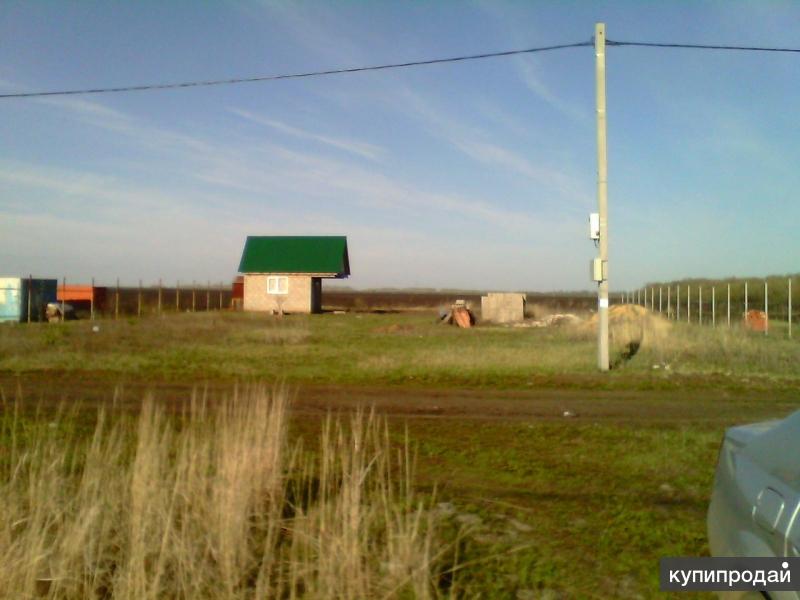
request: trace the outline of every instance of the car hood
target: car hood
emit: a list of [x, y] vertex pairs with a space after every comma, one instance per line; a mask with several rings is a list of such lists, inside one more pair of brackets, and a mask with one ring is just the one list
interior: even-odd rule
[[742, 447], [741, 453], [750, 459], [772, 475], [793, 487], [800, 485], [800, 466], [797, 461], [800, 456], [800, 410], [782, 420], [759, 423], [746, 426], [731, 428], [728, 432], [728, 438]]

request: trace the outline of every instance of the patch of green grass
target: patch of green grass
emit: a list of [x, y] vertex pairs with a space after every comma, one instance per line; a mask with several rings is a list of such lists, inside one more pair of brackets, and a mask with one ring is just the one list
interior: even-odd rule
[[[589, 328], [523, 328], [481, 327], [465, 330], [438, 324], [434, 315], [423, 313], [382, 315], [368, 314], [321, 315], [277, 317], [238, 313], [194, 313], [138, 320], [98, 321], [96, 332], [89, 321], [0, 327], [0, 372], [89, 371], [168, 379], [183, 378], [234, 379], [251, 378], [332, 384], [379, 384], [521, 388], [533, 386], [648, 389], [690, 387], [793, 387], [799, 382], [800, 342], [779, 337], [749, 334], [744, 331], [676, 324], [644, 337], [638, 352], [630, 360], [619, 362], [611, 374], [599, 375], [595, 367], [595, 335]], [[618, 359], [624, 348], [619, 341], [612, 352]]]
[[658, 597], [658, 559], [665, 556], [694, 556], [707, 554], [705, 519], [721, 432], [716, 427], [607, 425], [564, 422], [510, 422], [419, 420], [409, 425], [411, 438], [419, 447], [419, 475], [423, 483], [437, 486], [436, 496], [443, 502], [452, 502], [457, 515], [476, 515], [481, 521], [461, 543], [460, 586], [466, 597], [512, 598], [519, 593], [552, 591], [568, 598]]

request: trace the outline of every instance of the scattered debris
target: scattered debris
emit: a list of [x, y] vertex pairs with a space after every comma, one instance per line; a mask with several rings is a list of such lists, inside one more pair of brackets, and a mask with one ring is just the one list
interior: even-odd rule
[[576, 315], [571, 313], [555, 313], [539, 319], [529, 320], [513, 324], [513, 327], [524, 328], [541, 328], [554, 326], [575, 325], [582, 323], [582, 319]]
[[440, 311], [440, 323], [455, 325], [462, 328], [470, 328], [475, 324], [476, 319], [473, 313], [470, 309], [465, 300], [461, 299], [455, 301], [448, 312]]
[[92, 332], [97, 333], [100, 331], [100, 326], [98, 325], [93, 325], [92, 328]]
[[563, 413], [563, 417], [567, 418], [571, 418], [576, 416], [576, 413], [573, 412], [568, 410], [565, 410]]
[[47, 304], [46, 309], [46, 317], [49, 323], [60, 322], [66, 320], [73, 320], [77, 318], [75, 314], [74, 307], [70, 304], [59, 302], [52, 302]]

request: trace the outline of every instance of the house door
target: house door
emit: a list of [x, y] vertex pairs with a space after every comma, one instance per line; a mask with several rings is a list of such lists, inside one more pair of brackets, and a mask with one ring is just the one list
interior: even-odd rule
[[312, 278], [311, 293], [311, 313], [320, 313], [322, 310], [321, 281], [321, 278], [317, 277]]

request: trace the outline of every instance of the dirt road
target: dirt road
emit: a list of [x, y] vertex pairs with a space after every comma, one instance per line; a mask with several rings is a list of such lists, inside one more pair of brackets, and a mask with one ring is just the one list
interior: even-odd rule
[[[729, 423], [746, 422], [784, 415], [800, 407], [800, 393], [781, 391], [769, 393], [751, 391], [738, 393], [712, 390], [685, 391], [663, 390], [629, 391], [546, 389], [509, 390], [420, 388], [411, 386], [296, 386], [288, 386], [296, 413], [322, 413], [373, 407], [379, 412], [393, 417], [479, 419], [573, 419], [581, 421], [670, 423], [688, 422]], [[80, 401], [85, 407], [112, 401], [116, 389], [119, 403], [135, 408], [147, 392], [170, 406], [181, 406], [194, 391], [207, 394], [213, 400], [231, 394], [237, 384], [223, 381], [134, 381], [112, 378], [103, 374], [87, 377], [64, 373], [14, 375], [0, 374], [0, 388], [6, 400], [21, 394], [26, 402], [40, 401], [47, 405]]]

